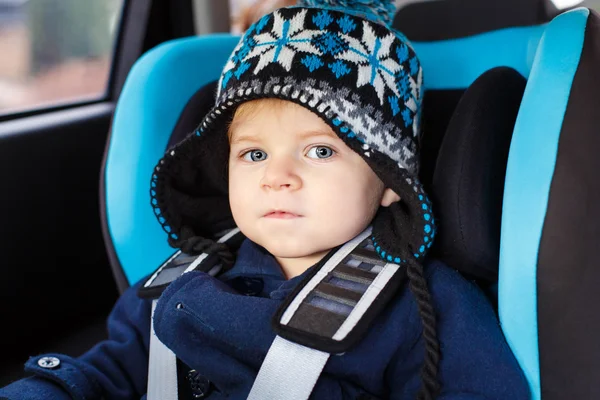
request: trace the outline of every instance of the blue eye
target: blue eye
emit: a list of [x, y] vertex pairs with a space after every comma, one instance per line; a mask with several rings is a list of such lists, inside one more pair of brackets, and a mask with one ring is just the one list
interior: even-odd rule
[[324, 146], [314, 146], [308, 151], [307, 156], [311, 158], [324, 159], [332, 157], [335, 153], [336, 152], [332, 149], [328, 147]]
[[243, 154], [242, 158], [246, 161], [253, 162], [257, 162], [265, 160], [267, 158], [267, 154], [264, 151], [260, 150], [251, 150]]

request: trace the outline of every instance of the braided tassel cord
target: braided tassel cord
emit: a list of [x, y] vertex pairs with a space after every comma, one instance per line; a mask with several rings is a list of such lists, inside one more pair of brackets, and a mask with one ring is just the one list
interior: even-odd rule
[[409, 280], [409, 286], [416, 299], [417, 304], [423, 327], [423, 336], [425, 344], [425, 352], [424, 363], [421, 372], [422, 385], [417, 396], [417, 400], [431, 400], [436, 397], [440, 389], [440, 384], [437, 377], [439, 367], [440, 355], [439, 341], [437, 337], [435, 311], [434, 311], [426, 279], [424, 275], [423, 266], [415, 260], [411, 260], [408, 264], [407, 273]]

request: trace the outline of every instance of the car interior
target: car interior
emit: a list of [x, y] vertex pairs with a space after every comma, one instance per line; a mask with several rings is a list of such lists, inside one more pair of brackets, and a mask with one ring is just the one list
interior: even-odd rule
[[[563, 8], [548, 0], [463, 1], [438, 0], [407, 3], [398, 9], [393, 26], [408, 36], [423, 66], [425, 86], [422, 121], [421, 180], [432, 198], [440, 228], [430, 257], [439, 258], [482, 287], [496, 309], [502, 330], [528, 381], [533, 399], [595, 398], [599, 396], [600, 347], [594, 339], [600, 330], [600, 319], [592, 307], [600, 300], [596, 285], [600, 277], [592, 256], [600, 235], [594, 222], [600, 189], [594, 174], [600, 166], [596, 155], [600, 142], [594, 132], [600, 82], [594, 77], [600, 61], [600, 16], [583, 2]], [[222, 14], [217, 6], [195, 7], [191, 1], [131, 0], [124, 3], [108, 91], [102, 100], [0, 116], [0, 180], [5, 194], [0, 201], [7, 214], [0, 242], [4, 256], [2, 331], [5, 357], [0, 367], [0, 385], [22, 377], [22, 363], [30, 356], [47, 351], [78, 355], [106, 336], [104, 322], [119, 293], [149, 274], [174, 253], [150, 203], [150, 180], [154, 166], [166, 150], [194, 131], [213, 104], [218, 76], [240, 37], [217, 26], [198, 28], [194, 13]]]

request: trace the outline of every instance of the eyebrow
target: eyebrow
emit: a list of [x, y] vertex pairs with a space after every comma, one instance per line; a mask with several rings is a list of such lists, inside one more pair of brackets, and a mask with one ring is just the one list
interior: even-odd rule
[[[328, 136], [332, 138], [339, 138], [333, 131], [318, 130], [313, 131], [307, 131], [300, 134], [299, 137], [301, 140], [305, 140], [311, 137], [324, 136]], [[243, 142], [258, 142], [261, 140], [254, 135], [247, 135], [235, 136], [235, 134], [231, 141], [231, 144], [237, 144]]]
[[328, 131], [322, 130], [317, 130], [315, 131], [308, 131], [303, 133], [299, 135], [301, 139], [305, 139], [316, 136], [328, 136], [334, 138], [338, 138], [338, 136], [331, 130], [326, 130]]
[[254, 136], [250, 135], [239, 136], [231, 135], [233, 136], [231, 139], [230, 144], [236, 144], [242, 142], [256, 142], [260, 141]]

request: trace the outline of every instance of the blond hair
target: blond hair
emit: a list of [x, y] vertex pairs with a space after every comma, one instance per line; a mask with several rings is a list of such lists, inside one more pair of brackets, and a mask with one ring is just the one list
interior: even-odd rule
[[280, 109], [291, 104], [289, 101], [276, 98], [263, 98], [245, 102], [238, 106], [233, 116], [228, 124], [227, 131], [229, 142], [231, 142], [232, 133], [239, 121], [251, 118], [258, 112], [265, 109]]

